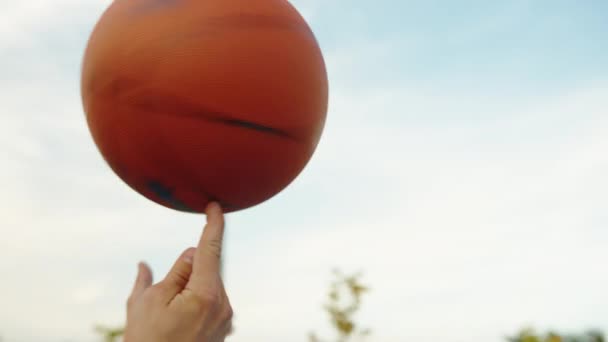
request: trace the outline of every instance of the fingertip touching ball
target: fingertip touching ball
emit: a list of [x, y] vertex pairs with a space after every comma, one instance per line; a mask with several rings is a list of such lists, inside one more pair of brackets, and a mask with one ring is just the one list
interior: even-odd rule
[[305, 167], [318, 145], [325, 123], [328, 101], [328, 82], [324, 60], [314, 34], [296, 9], [285, 0], [115, 0], [101, 17], [89, 39], [83, 62], [81, 89], [86, 119], [95, 144], [110, 167], [126, 184], [149, 199], [174, 210], [201, 213], [210, 201], [218, 201], [226, 212], [244, 209], [268, 200], [289, 185]]

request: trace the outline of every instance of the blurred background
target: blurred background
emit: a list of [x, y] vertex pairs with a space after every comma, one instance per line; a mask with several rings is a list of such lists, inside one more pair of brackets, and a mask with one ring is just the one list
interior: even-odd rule
[[[235, 311], [236, 334], [230, 341], [307, 341], [310, 330], [330, 340], [334, 333], [323, 307], [335, 267], [350, 272], [363, 271], [363, 282], [369, 286], [355, 320], [371, 330], [370, 342], [483, 342], [502, 341], [524, 327], [571, 332], [608, 328], [608, 111], [608, 1], [524, 0], [497, 1], [293, 0], [315, 32], [326, 57], [330, 80], [330, 107], [325, 134], [309, 166], [289, 188], [265, 204], [228, 216], [226, 251], [226, 282]], [[79, 73], [87, 37], [110, 0], [0, 0], [0, 184], [4, 195], [0, 197], [0, 339], [4, 342], [100, 341], [95, 324], [122, 325], [125, 305], [140, 260], [148, 260], [158, 278], [164, 275], [181, 251], [197, 242], [205, 217], [171, 211], [144, 199], [124, 185], [104, 163], [90, 137], [81, 107]]]

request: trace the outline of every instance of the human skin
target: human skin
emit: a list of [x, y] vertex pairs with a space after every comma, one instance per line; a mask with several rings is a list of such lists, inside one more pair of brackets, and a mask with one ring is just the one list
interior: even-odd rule
[[197, 247], [185, 250], [163, 280], [153, 285], [153, 277], [150, 268], [144, 263], [140, 263], [137, 277], [131, 294], [127, 302], [127, 321], [124, 342], [222, 342], [231, 331], [233, 312], [220, 275], [221, 249], [225, 227], [224, 215], [220, 206], [216, 203], [210, 203], [206, 209], [207, 222]]

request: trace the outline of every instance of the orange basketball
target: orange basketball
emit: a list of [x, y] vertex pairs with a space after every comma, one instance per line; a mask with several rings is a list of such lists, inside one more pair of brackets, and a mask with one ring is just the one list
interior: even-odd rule
[[313, 32], [294, 7], [285, 0], [115, 0], [101, 17], [90, 38], [84, 57], [81, 85], [83, 104], [90, 132], [103, 157], [118, 176], [132, 188], [149, 199], [172, 209], [200, 213], [210, 201], [219, 201], [226, 212], [244, 209], [265, 201], [281, 191], [295, 179], [309, 161], [317, 146], [325, 123], [328, 101], [328, 81], [323, 57]]

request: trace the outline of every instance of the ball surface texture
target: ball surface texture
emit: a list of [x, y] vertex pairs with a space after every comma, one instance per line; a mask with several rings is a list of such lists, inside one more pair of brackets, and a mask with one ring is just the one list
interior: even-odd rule
[[218, 201], [226, 212], [241, 210], [264, 202], [283, 190], [299, 175], [311, 158], [318, 144], [325, 124], [328, 104], [328, 80], [323, 56], [313, 32], [297, 10], [287, 0], [115, 0], [104, 13], [92, 32], [85, 52], [82, 71], [81, 90], [84, 110], [91, 135], [105, 161], [126, 184], [150, 200], [179, 211], [202, 213], [209, 201]]

